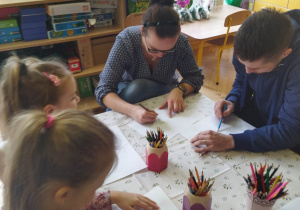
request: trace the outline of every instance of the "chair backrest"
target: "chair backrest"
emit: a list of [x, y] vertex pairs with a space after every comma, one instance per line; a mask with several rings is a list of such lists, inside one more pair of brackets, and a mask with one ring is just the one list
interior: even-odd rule
[[224, 22], [224, 27], [228, 27], [229, 26], [230, 18], [231, 20], [232, 18], [230, 26], [231, 25], [232, 26], [241, 25], [244, 21], [245, 19], [251, 15], [251, 11], [245, 10], [246, 11], [241, 11], [231, 14], [227, 16]]
[[144, 13], [142, 12], [138, 12], [140, 13], [135, 13], [131, 14], [128, 16], [127, 17], [125, 22], [126, 26], [126, 27], [138, 25], [142, 25], [142, 21]]

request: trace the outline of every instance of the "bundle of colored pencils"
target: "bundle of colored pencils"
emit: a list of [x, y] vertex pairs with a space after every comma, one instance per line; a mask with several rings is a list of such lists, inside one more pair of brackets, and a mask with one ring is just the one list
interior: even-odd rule
[[[195, 166], [196, 179], [192, 172], [193, 171], [189, 170], [190, 175], [188, 185], [190, 191], [193, 195], [198, 196], [206, 196], [210, 190], [214, 183], [215, 182], [210, 183], [210, 178], [206, 180], [207, 179], [204, 179], [203, 171], [202, 170], [201, 179], [198, 173], [198, 171], [196, 167]], [[197, 182], [196, 180], [197, 177]]]
[[267, 200], [271, 201], [272, 200], [281, 198], [287, 195], [287, 191], [283, 191], [288, 183], [283, 181], [281, 172], [278, 176], [274, 176], [278, 169], [280, 167], [279, 166], [273, 169], [273, 163], [271, 166], [264, 164], [264, 166], [260, 165], [258, 172], [255, 164], [254, 169], [252, 163], [250, 163], [251, 170], [252, 174], [252, 176], [251, 177], [248, 173], [247, 178], [243, 177], [247, 184], [249, 189], [251, 190], [253, 195], [258, 197], [258, 198]]
[[162, 131], [162, 129], [158, 127], [157, 130], [157, 132], [153, 131], [150, 130], [150, 133], [147, 129], [147, 136], [144, 137], [148, 140], [150, 146], [154, 148], [162, 148], [165, 144], [167, 140], [168, 137], [164, 135], [164, 131]]

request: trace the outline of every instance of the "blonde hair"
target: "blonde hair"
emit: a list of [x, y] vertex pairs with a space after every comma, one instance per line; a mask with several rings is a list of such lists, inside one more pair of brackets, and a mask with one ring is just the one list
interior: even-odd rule
[[[29, 57], [22, 60], [15, 55], [8, 58], [3, 68], [0, 83], [0, 95], [1, 131], [4, 138], [7, 138], [6, 134], [7, 132], [7, 125], [12, 116], [21, 110], [36, 109], [41, 109], [48, 104], [56, 104], [60, 96], [60, 91], [63, 90], [65, 83], [64, 81], [68, 80], [72, 75], [65, 65], [57, 61], [51, 60], [47, 61], [43, 61], [33, 57]], [[59, 86], [55, 86], [51, 80], [45, 76], [42, 72], [45, 72], [54, 75], [63, 80]]]
[[36, 209], [38, 204], [53, 181], [58, 181], [74, 188], [82, 186], [104, 170], [111, 166], [116, 157], [114, 135], [107, 127], [86, 112], [71, 110], [63, 110], [53, 114], [54, 120], [52, 126], [45, 128], [48, 119], [42, 111], [28, 111], [15, 116], [9, 127], [9, 136], [10, 136], [8, 156], [6, 160], [5, 177], [4, 185], [5, 193], [4, 202], [8, 210], [13, 210]]

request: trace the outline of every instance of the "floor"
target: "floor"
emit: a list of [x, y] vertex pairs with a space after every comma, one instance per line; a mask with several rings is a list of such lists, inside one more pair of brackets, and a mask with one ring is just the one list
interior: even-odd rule
[[212, 47], [206, 47], [204, 51], [202, 64], [203, 74], [205, 76], [204, 83], [200, 91], [202, 93], [211, 99], [217, 101], [225, 98], [232, 88], [233, 83], [235, 78], [235, 71], [233, 66], [231, 62], [232, 58], [232, 49], [225, 50], [222, 56], [220, 66], [220, 78], [219, 85], [216, 85], [217, 60], [217, 56], [216, 49]]

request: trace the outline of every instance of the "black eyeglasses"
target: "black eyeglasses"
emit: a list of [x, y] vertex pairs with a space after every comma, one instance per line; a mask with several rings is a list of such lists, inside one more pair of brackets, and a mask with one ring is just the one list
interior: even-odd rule
[[175, 47], [169, 50], [154, 50], [149, 48], [148, 45], [146, 38], [144, 38], [145, 40], [146, 45], [148, 53], [166, 53], [164, 54], [168, 53], [172, 53], [175, 52]]

